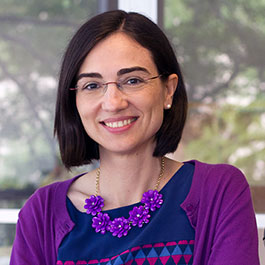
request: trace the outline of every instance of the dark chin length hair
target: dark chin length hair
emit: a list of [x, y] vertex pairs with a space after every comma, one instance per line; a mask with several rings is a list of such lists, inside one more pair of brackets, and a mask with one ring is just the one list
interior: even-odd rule
[[124, 11], [117, 10], [103, 13], [96, 16], [87, 21], [76, 33], [71, 40], [64, 55], [60, 73], [57, 97], [54, 129], [54, 133], [58, 139], [62, 161], [68, 169], [73, 166], [78, 166], [91, 163], [93, 159], [99, 159], [99, 151], [98, 144], [88, 136], [84, 128], [77, 110], [75, 92], [68, 89], [74, 87], [76, 82], [76, 77], [81, 66], [88, 53], [102, 40], [116, 32], [122, 32], [126, 34], [150, 51], [159, 74], [164, 75], [160, 78], [165, 81], [170, 74], [175, 73], [178, 75], [178, 84], [174, 95], [171, 109], [164, 110], [164, 119], [161, 127], [155, 136], [156, 146], [152, 156], [159, 157], [176, 150], [180, 141], [186, 118], [187, 112], [187, 97], [184, 83], [180, 68], [173, 50], [167, 38], [157, 25], [144, 16], [137, 13], [128, 13]]

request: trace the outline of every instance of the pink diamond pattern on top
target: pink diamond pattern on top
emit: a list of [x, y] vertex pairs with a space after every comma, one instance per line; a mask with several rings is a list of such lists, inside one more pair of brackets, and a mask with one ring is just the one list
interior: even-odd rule
[[193, 263], [193, 258], [194, 240], [183, 240], [176, 242], [175, 241], [164, 243], [146, 244], [146, 245], [134, 247], [119, 254], [112, 257], [104, 258], [97, 260], [97, 259], [85, 261], [85, 260], [75, 261], [57, 261], [56, 265], [123, 265], [121, 264], [130, 265], [161, 265], [182, 264], [188, 265]]

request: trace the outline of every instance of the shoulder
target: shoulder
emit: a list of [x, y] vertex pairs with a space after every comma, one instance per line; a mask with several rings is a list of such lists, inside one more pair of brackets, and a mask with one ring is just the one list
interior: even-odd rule
[[197, 161], [192, 161], [195, 165], [194, 178], [194, 184], [196, 187], [196, 189], [207, 189], [211, 190], [212, 188], [218, 186], [220, 189], [220, 186], [237, 186], [247, 187], [248, 185], [247, 181], [243, 173], [237, 168], [231, 165], [227, 164], [210, 164], [204, 163]]
[[212, 203], [216, 203], [219, 199], [223, 204], [227, 206], [238, 198], [239, 198], [242, 193], [246, 191], [249, 193], [249, 186], [247, 181], [243, 173], [237, 168], [231, 165], [225, 164], [210, 164], [204, 163], [197, 161], [189, 161], [189, 163], [193, 163], [195, 166], [193, 178], [191, 187], [188, 195], [182, 205], [185, 209], [189, 209], [191, 204], [194, 211], [199, 205], [208, 205]]
[[33, 195], [30, 196], [30, 197], [22, 208], [19, 214], [19, 217], [24, 216], [29, 214], [32, 215], [34, 211], [34, 213], [38, 212], [42, 215], [44, 216], [49, 210], [50, 214], [55, 208], [59, 209], [60, 207], [64, 207], [66, 195], [69, 188], [71, 184], [78, 176], [75, 177], [66, 181], [56, 182], [40, 188], [35, 191]]

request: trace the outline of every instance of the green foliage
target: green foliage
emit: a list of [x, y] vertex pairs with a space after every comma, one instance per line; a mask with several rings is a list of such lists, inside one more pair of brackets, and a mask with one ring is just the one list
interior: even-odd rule
[[[229, 90], [231, 83], [235, 78], [251, 68], [260, 79], [265, 76], [265, 63], [262, 55], [265, 54], [265, 33], [264, 29], [265, 19], [264, 15], [265, 11], [265, 5], [264, 1], [255, 0], [249, 1], [245, 0], [231, 1], [208, 1], [182, 0], [178, 1], [170, 0], [166, 0], [166, 16], [165, 27], [167, 32], [174, 45], [183, 67], [189, 93], [190, 100], [195, 101], [200, 101], [207, 97], [210, 97], [214, 100], [218, 94], [223, 93]], [[233, 86], [239, 86], [239, 84], [234, 83]]]
[[[247, 176], [250, 183], [261, 184], [265, 185], [265, 175], [264, 171], [258, 171], [258, 164], [260, 164], [264, 161], [265, 153], [265, 96], [260, 94], [260, 98], [252, 102], [246, 107], [240, 107], [236, 105], [232, 105], [228, 104], [224, 105], [216, 105], [215, 108], [212, 108], [213, 112], [206, 118], [203, 114], [205, 120], [195, 127], [196, 132], [199, 137], [191, 138], [187, 143], [185, 151], [188, 158], [195, 156], [197, 159], [211, 163], [230, 163], [242, 169]], [[200, 116], [197, 112], [191, 119], [191, 122]]]
[[187, 158], [195, 158], [212, 163], [231, 163], [241, 168], [247, 175], [251, 183], [265, 183], [265, 132], [264, 124], [265, 114], [265, 89], [264, 85], [265, 75], [265, 63], [264, 59], [265, 49], [265, 0], [237, 0], [233, 1], [225, 0], [210, 1], [182, 0], [178, 1], [166, 0], [165, 28], [174, 46], [184, 73], [190, 101], [196, 107], [191, 107], [191, 113], [184, 137], [184, 151]]

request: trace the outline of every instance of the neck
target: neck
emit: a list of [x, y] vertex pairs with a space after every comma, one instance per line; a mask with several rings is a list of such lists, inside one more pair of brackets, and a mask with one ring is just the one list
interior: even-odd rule
[[154, 189], [160, 173], [161, 167], [161, 159], [144, 153], [140, 154], [126, 155], [109, 155], [104, 152], [101, 156], [100, 165], [101, 172], [99, 182], [99, 192], [105, 201], [105, 205], [104, 209], [111, 208], [115, 208], [135, 203], [140, 201], [144, 192], [150, 189]]

